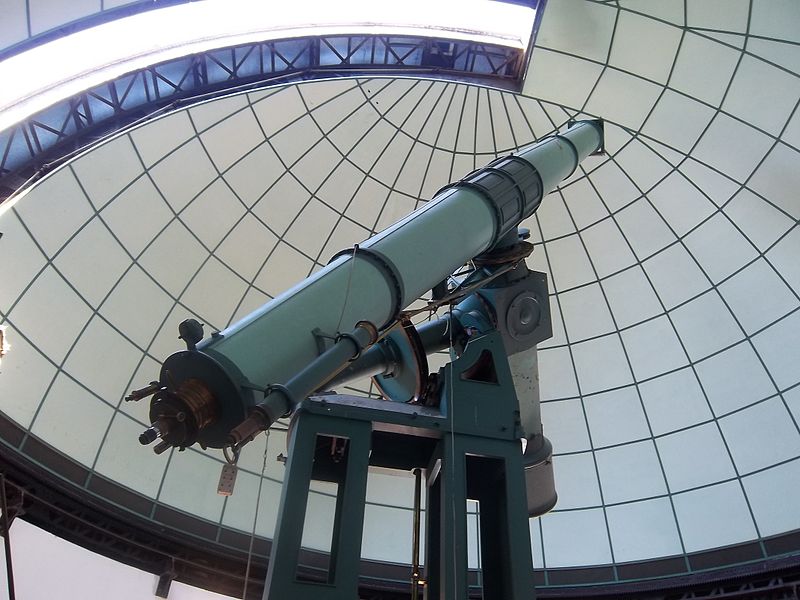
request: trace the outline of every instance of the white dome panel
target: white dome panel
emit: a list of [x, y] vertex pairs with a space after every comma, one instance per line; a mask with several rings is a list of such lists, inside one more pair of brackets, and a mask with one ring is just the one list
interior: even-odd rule
[[[244, 453], [237, 493], [224, 501], [215, 492], [222, 457], [191, 450], [157, 457], [138, 448], [134, 435], [147, 417], [145, 406], [120, 402], [127, 389], [151, 381], [166, 354], [181, 347], [175, 325], [194, 314], [210, 328], [221, 328], [324, 265], [331, 256], [414, 209], [443, 185], [499, 155], [547, 134], [581, 113], [606, 119], [607, 156], [589, 159], [528, 223], [536, 248], [530, 264], [549, 273], [555, 336], [540, 348], [543, 427], [554, 445], [559, 506], [531, 527], [536, 568], [589, 567], [678, 556], [748, 542], [800, 529], [800, 514], [785, 499], [797, 494], [800, 453], [800, 278], [798, 218], [798, 78], [782, 39], [796, 37], [800, 17], [791, 1], [741, 3], [697, 2], [681, 3], [562, 1], [548, 4], [524, 92], [516, 94], [453, 82], [386, 78], [305, 82], [204, 103], [146, 123], [107, 141], [42, 180], [0, 217], [3, 255], [15, 258], [0, 262], [0, 316], [13, 345], [0, 374], [3, 413], [60, 453], [156, 503], [153, 508], [194, 515], [209, 532], [222, 525], [248, 535], [252, 529], [266, 442], [259, 440]], [[411, 536], [385, 534], [407, 530], [411, 479], [377, 474], [370, 482], [365, 557], [399, 563], [409, 561]], [[274, 457], [285, 450], [285, 434], [276, 430], [270, 437], [256, 532], [272, 536], [283, 470]], [[312, 495], [318, 521], [306, 541], [310, 547], [325, 548], [331, 492], [323, 486]], [[353, 385], [365, 394], [368, 382]]]
[[690, 552], [734, 544], [754, 537], [757, 533], [750, 511], [738, 482], [728, 482], [716, 486], [703, 488], [674, 496], [674, 502], [686, 550]]

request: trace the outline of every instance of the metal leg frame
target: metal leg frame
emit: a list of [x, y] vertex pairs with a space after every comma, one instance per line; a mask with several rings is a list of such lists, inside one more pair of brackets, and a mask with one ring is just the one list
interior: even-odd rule
[[428, 471], [428, 487], [426, 519], [426, 600], [464, 600], [468, 599], [466, 499], [479, 500], [481, 508], [480, 518], [481, 548], [484, 600], [532, 600], [535, 596], [532, 575], [532, 562], [524, 477], [518, 442], [481, 438], [465, 435], [445, 434]]
[[[371, 434], [371, 424], [367, 422], [300, 413], [295, 420], [293, 433], [290, 444], [285, 476], [263, 600], [338, 600], [358, 597], [358, 579]], [[348, 445], [344, 475], [339, 482], [327, 583], [320, 583], [297, 580], [297, 572], [302, 536], [318, 434], [347, 438]]]

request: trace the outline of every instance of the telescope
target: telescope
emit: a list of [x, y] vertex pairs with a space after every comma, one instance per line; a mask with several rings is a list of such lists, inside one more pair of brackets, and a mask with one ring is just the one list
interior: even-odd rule
[[[203, 448], [222, 448], [234, 464], [242, 447], [280, 418], [291, 417], [287, 472], [264, 598], [356, 597], [352, 562], [343, 549], [324, 589], [308, 590], [294, 578], [281, 579], [280, 570], [297, 558], [298, 537], [282, 524], [293, 505], [290, 481], [301, 460], [307, 460], [305, 479], [324, 478], [358, 488], [365, 475], [354, 475], [348, 463], [425, 471], [428, 488], [428, 553], [425, 598], [466, 598], [466, 560], [448, 561], [444, 554], [467, 550], [449, 547], [446, 536], [460, 532], [459, 514], [432, 506], [474, 496], [491, 505], [497, 503], [506, 527], [490, 553], [501, 547], [494, 575], [486, 576], [493, 560], [483, 553], [484, 586], [504, 598], [532, 597], [531, 573], [529, 539], [521, 548], [520, 519], [543, 514], [556, 503], [551, 444], [543, 434], [539, 406], [536, 344], [552, 336], [546, 275], [529, 270], [524, 260], [534, 250], [520, 224], [536, 212], [544, 197], [571, 175], [586, 156], [603, 150], [603, 129], [600, 121], [582, 121], [515, 153], [498, 159], [439, 191], [429, 202], [385, 230], [333, 257], [327, 266], [226, 329], [205, 336], [200, 322], [184, 320], [178, 331], [187, 348], [166, 358], [157, 381], [130, 394], [129, 401], [150, 397], [150, 425], [139, 438], [142, 444], [156, 443], [155, 452], [198, 444]], [[364, 376], [372, 377], [383, 398], [373, 399], [334, 394], [334, 387]], [[437, 373], [429, 373], [426, 355], [448, 349], [451, 361]], [[442, 308], [444, 314], [416, 327], [411, 318], [421, 312], [436, 313]], [[313, 441], [323, 433], [332, 441], [323, 457]], [[464, 480], [456, 487], [440, 476], [444, 469]], [[408, 307], [429, 294], [420, 310]], [[290, 547], [284, 564], [280, 543]], [[523, 565], [512, 572], [500, 562]], [[360, 548], [360, 523], [358, 537], [348, 544]], [[311, 436], [307, 452], [302, 436]]]

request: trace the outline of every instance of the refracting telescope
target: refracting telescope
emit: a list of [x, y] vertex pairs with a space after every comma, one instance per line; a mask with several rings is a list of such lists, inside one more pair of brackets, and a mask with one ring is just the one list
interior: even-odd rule
[[[456, 544], [466, 533], [464, 502], [469, 497], [495, 509], [480, 512], [485, 598], [531, 598], [533, 591], [527, 517], [543, 514], [556, 503], [551, 444], [543, 434], [539, 405], [536, 345], [552, 335], [546, 275], [529, 270], [524, 260], [533, 250], [519, 224], [535, 213], [544, 198], [589, 155], [603, 151], [603, 123], [583, 120], [512, 155], [502, 157], [441, 190], [430, 201], [389, 228], [334, 257], [327, 266], [231, 326], [204, 339], [203, 327], [194, 319], [181, 322], [178, 332], [188, 348], [165, 359], [158, 380], [128, 396], [134, 401], [150, 396], [150, 427], [139, 437], [142, 445], [157, 441], [155, 452], [194, 445], [223, 449], [233, 463], [242, 447], [281, 417], [291, 417], [287, 469], [264, 598], [333, 598], [356, 597], [367, 466], [424, 471], [428, 490], [425, 598], [467, 598], [466, 543]], [[326, 479], [349, 491], [338, 496], [330, 568], [321, 589], [294, 576], [310, 479]], [[383, 396], [381, 400], [331, 393], [337, 386], [370, 375]], [[436, 373], [429, 373], [427, 355], [449, 349], [451, 361]], [[443, 315], [414, 327], [411, 319], [416, 313], [442, 309]], [[428, 293], [431, 299], [414, 312], [408, 308]], [[414, 595], [424, 578], [415, 567]]]

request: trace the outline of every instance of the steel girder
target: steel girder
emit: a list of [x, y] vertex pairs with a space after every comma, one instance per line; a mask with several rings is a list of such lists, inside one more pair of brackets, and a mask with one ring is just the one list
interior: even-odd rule
[[0, 202], [24, 185], [26, 181], [38, 178], [69, 157], [118, 129], [184, 105], [238, 90], [252, 89], [285, 81], [355, 75], [381, 74], [430, 76], [476, 82], [498, 88], [517, 90], [521, 84], [525, 57], [521, 49], [456, 40], [376, 35], [312, 37], [246, 44], [189, 55], [147, 67], [94, 87], [58, 103], [7, 129], [0, 132]]

